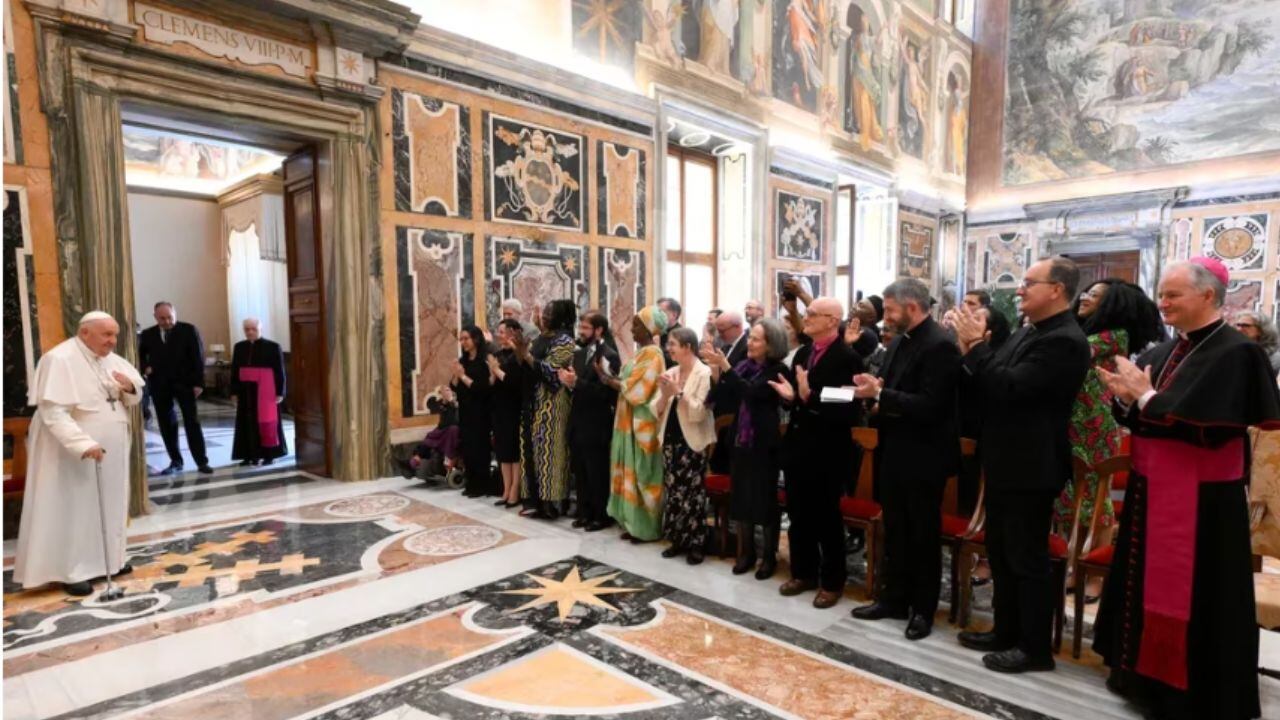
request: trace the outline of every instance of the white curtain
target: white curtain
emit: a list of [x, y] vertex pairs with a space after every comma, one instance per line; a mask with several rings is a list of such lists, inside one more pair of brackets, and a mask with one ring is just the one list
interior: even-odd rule
[[228, 303], [232, 337], [238, 340], [243, 338], [242, 320], [249, 317], [259, 318], [262, 337], [278, 342], [286, 353], [290, 350], [287, 302], [287, 264], [280, 262], [266, 261], [261, 258], [261, 244], [256, 223], [241, 231], [232, 230], [228, 237]]

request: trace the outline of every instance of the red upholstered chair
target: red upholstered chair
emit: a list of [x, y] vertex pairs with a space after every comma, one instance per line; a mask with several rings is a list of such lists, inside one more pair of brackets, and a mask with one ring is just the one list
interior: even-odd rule
[[[721, 557], [726, 557], [733, 553], [728, 552], [729, 544], [728, 521], [729, 505], [731, 489], [731, 477], [727, 474], [707, 472], [704, 477], [704, 487], [714, 513], [714, 524]], [[732, 425], [734, 421], [735, 415], [721, 415], [716, 417], [715, 424], [717, 435], [723, 429]], [[708, 458], [714, 451], [714, 445], [706, 450]]]
[[863, 530], [866, 538], [866, 557], [867, 563], [866, 588], [869, 596], [873, 598], [878, 594], [876, 573], [880, 558], [882, 542], [882, 510], [880, 505], [872, 499], [872, 489], [874, 474], [874, 452], [878, 444], [878, 433], [877, 429], [859, 427], [852, 430], [853, 441], [862, 449], [860, 467], [854, 494], [841, 499], [841, 511], [846, 527]]
[[[1103, 515], [1102, 509], [1105, 499], [1110, 495], [1115, 476], [1123, 474], [1127, 477], [1130, 466], [1129, 455], [1118, 455], [1107, 459], [1091, 467], [1078, 457], [1074, 457], [1075, 506], [1071, 537], [1068, 543], [1068, 566], [1072, 568], [1074, 586], [1073, 605], [1073, 633], [1072, 658], [1079, 658], [1081, 653], [1086, 584], [1091, 577], [1099, 576], [1105, 578], [1112, 564], [1114, 545], [1097, 543]], [[1087, 488], [1087, 474], [1091, 471], [1097, 473], [1099, 478], [1095, 494], [1092, 499], [1092, 511], [1089, 518], [1081, 518], [1081, 512]]]
[[[962, 546], [966, 541], [971, 539], [981, 542], [986, 538], [982, 529], [984, 517], [981, 500], [984, 487], [980, 474], [979, 498], [973, 515], [969, 516], [959, 514], [959, 477], [948, 478], [942, 505], [942, 544], [949, 549], [951, 558], [950, 567], [951, 587], [949, 621], [955, 624], [959, 615], [960, 579], [960, 562]], [[961, 438], [961, 455], [970, 459], [976, 455], [976, 441], [969, 438]]]

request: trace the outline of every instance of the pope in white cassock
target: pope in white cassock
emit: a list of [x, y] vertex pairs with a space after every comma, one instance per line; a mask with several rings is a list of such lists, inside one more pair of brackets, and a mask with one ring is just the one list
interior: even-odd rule
[[[124, 563], [130, 470], [130, 407], [140, 402], [143, 380], [130, 363], [114, 352], [120, 327], [109, 314], [95, 310], [80, 320], [77, 336], [59, 344], [40, 359], [29, 393], [29, 404], [37, 407], [29, 428], [27, 477], [13, 578], [27, 590], [52, 582], [62, 582], [68, 594], [91, 595], [93, 579], [130, 570]], [[105, 533], [101, 525], [94, 462], [101, 462]], [[104, 568], [103, 535], [108, 539], [107, 553], [109, 568]]]

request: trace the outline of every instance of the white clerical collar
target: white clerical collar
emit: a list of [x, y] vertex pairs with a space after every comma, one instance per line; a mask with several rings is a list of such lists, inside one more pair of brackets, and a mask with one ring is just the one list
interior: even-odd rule
[[104, 358], [98, 355], [89, 348], [78, 335], [74, 339], [80, 349], [87, 357], [92, 359], [95, 361], [100, 363]]

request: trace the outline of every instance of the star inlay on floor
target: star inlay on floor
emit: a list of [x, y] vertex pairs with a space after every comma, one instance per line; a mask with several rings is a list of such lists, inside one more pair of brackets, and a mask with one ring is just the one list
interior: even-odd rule
[[562, 581], [531, 575], [526, 576], [541, 586], [514, 590], [502, 591], [502, 594], [534, 596], [533, 600], [508, 612], [516, 612], [555, 602], [557, 606], [559, 619], [563, 621], [568, 618], [575, 604], [580, 603], [619, 612], [618, 608], [603, 600], [600, 596], [614, 594], [639, 592], [642, 588], [601, 587], [606, 583], [618, 577], [621, 573], [614, 573], [585, 580], [581, 578], [578, 566], [574, 564]]

